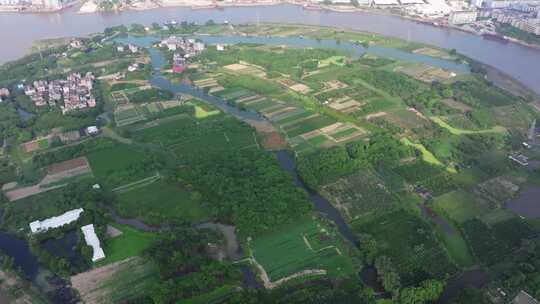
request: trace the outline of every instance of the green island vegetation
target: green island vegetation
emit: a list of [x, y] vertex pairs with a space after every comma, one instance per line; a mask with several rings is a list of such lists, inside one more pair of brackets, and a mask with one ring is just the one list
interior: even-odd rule
[[[18, 238], [50, 280], [65, 279], [74, 301], [97, 303], [375, 303], [417, 304], [438, 302], [461, 304], [509, 303], [521, 290], [540, 300], [540, 222], [534, 218], [539, 206], [520, 201], [522, 194], [540, 185], [540, 150], [536, 120], [540, 119], [534, 95], [519, 98], [487, 81], [479, 64], [451, 51], [373, 34], [312, 26], [264, 24], [224, 25], [209, 21], [204, 24], [187, 23], [116, 26], [87, 37], [40, 42], [41, 51], [0, 66], [0, 87], [11, 91], [0, 104], [0, 183], [2, 190], [0, 208], [2, 233]], [[62, 81], [74, 73], [91, 73], [95, 106], [62, 111], [65, 100], [43, 104], [27, 91], [37, 81]], [[13, 258], [0, 255], [0, 292], [16, 287], [29, 303], [53, 303], [52, 297], [39, 295], [38, 280], [26, 277]], [[28, 223], [53, 217], [83, 207], [80, 217], [62, 226], [33, 234]], [[96, 261], [80, 227], [93, 224], [105, 257]], [[196, 51], [181, 45], [207, 41], [209, 35], [215, 40], [238, 38], [238, 43], [208, 44]], [[156, 42], [172, 37], [182, 41], [173, 48]], [[469, 275], [479, 275], [474, 289], [465, 282]], [[119, 4], [106, 0], [99, 5], [110, 11]], [[322, 46], [302, 47], [306, 38]], [[283, 45], [284, 37], [300, 45]], [[190, 54], [182, 62], [174, 54]], [[468, 285], [454, 291], [455, 283]], [[427, 55], [439, 59], [422, 61]], [[250, 43], [255, 35], [260, 43]], [[164, 62], [154, 62], [161, 55]]]

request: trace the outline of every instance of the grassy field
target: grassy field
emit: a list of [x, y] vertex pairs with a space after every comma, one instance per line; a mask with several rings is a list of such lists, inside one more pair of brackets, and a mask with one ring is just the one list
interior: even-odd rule
[[129, 218], [136, 218], [141, 220], [150, 225], [158, 225], [169, 220], [176, 219], [190, 221], [199, 221], [206, 218], [207, 214], [195, 197], [198, 195], [183, 189], [178, 185], [171, 184], [163, 181], [159, 181], [124, 193], [118, 194], [115, 202], [115, 206], [121, 216]]
[[123, 233], [122, 234], [113, 238], [108, 238], [104, 240], [104, 244], [103, 246], [106, 258], [98, 263], [98, 266], [109, 264], [118, 261], [123, 260], [126, 258], [141, 255], [143, 251], [151, 245], [155, 237], [154, 233], [143, 232], [126, 225], [113, 224], [111, 225]]
[[195, 110], [195, 118], [199, 119], [203, 119], [207, 117], [219, 114], [220, 112], [219, 110], [215, 108], [203, 103], [199, 101], [193, 100], [194, 101], [190, 101], [186, 104], [194, 106]]
[[340, 66], [344, 66], [346, 62], [345, 59], [347, 58], [344, 56], [332, 56], [325, 59], [319, 61], [319, 65], [322, 66], [326, 66], [331, 64]]
[[472, 194], [459, 190], [457, 191], [453, 191], [442, 195], [434, 199], [433, 204], [434, 209], [443, 214], [450, 219], [458, 223], [462, 223], [473, 218], [484, 214], [488, 212], [490, 208], [484, 207], [477, 202]]
[[326, 116], [318, 116], [300, 122], [291, 126], [288, 126], [285, 131], [289, 137], [294, 137], [314, 130], [325, 127], [332, 124], [336, 122], [334, 118]]
[[[448, 252], [451, 259], [459, 266], [464, 268], [472, 266], [474, 263], [474, 258], [471, 253], [469, 248], [465, 240], [461, 235], [460, 232], [455, 229], [455, 233], [451, 235], [441, 231], [438, 232], [440, 239]], [[438, 230], [441, 228], [437, 228]]]
[[[446, 166], [438, 159], [428, 150], [427, 150], [423, 144], [419, 144], [411, 142], [408, 138], [402, 138], [400, 141], [406, 145], [411, 146], [415, 148], [420, 151], [422, 155], [422, 159], [426, 162], [433, 165], [440, 166]], [[456, 173], [456, 169], [448, 167], [447, 170], [452, 173]]]
[[467, 130], [455, 128], [449, 125], [449, 124], [442, 120], [442, 118], [437, 116], [432, 116], [434, 117], [430, 117], [431, 120], [443, 128], [447, 129], [451, 134], [458, 135], [471, 134], [492, 133], [499, 133], [504, 134], [507, 132], [506, 128], [505, 128], [501, 126], [495, 126], [489, 129], [479, 130]]
[[155, 173], [141, 167], [148, 156], [144, 151], [136, 149], [128, 145], [119, 144], [114, 147], [93, 152], [87, 155], [93, 173], [100, 183], [110, 187], [120, 186], [146, 177]]
[[274, 281], [304, 270], [311, 269], [322, 269], [327, 270], [329, 277], [341, 277], [352, 273], [356, 270], [352, 259], [347, 255], [348, 251], [338, 240], [340, 237], [338, 233], [310, 218], [306, 218], [295, 223], [278, 229], [270, 234], [259, 237], [251, 242], [250, 247], [256, 260], [264, 267], [271, 280]]

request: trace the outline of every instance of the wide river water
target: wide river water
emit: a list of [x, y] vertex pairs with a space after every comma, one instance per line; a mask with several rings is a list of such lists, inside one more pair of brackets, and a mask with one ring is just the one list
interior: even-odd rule
[[371, 32], [415, 41], [449, 49], [454, 49], [463, 54], [481, 62], [492, 66], [510, 75], [540, 94], [540, 50], [527, 47], [512, 43], [504, 43], [497, 41], [487, 40], [482, 37], [458, 31], [426, 25], [392, 16], [359, 12], [351, 13], [305, 10], [301, 6], [289, 5], [278, 5], [265, 7], [242, 7], [219, 9], [193, 10], [189, 8], [165, 8], [143, 11], [130, 11], [114, 14], [95, 14], [83, 15], [77, 14], [74, 8], [60, 13], [42, 14], [22, 14], [0, 13], [0, 41], [2, 41], [0, 51], [0, 63], [19, 58], [27, 52], [33, 41], [40, 39], [70, 36], [79, 36], [101, 31], [106, 27], [122, 24], [162, 22], [171, 19], [202, 23], [210, 19], [220, 22], [227, 21], [235, 23], [258, 22], [295, 23], [330, 26]]

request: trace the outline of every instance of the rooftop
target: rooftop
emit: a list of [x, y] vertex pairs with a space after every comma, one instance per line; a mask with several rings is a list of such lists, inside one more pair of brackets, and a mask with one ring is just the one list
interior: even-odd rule
[[85, 240], [87, 245], [91, 246], [93, 250], [93, 254], [92, 261], [95, 262], [104, 258], [105, 258], [105, 255], [103, 250], [100, 245], [100, 242], [95, 232], [93, 223], [85, 226], [81, 227], [81, 229], [84, 235]]
[[49, 229], [53, 228], [57, 228], [75, 221], [79, 218], [81, 213], [84, 211], [82, 208], [79, 208], [68, 211], [61, 215], [49, 218], [42, 221], [38, 220], [30, 223], [29, 225], [32, 232], [33, 233], [43, 232]]

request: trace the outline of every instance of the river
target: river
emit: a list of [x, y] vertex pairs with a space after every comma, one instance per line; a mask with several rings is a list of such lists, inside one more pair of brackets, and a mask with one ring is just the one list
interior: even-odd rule
[[234, 23], [256, 22], [297, 23], [338, 27], [345, 29], [366, 31], [428, 44], [457, 51], [471, 58], [494, 67], [508, 74], [540, 94], [540, 50], [527, 47], [518, 44], [487, 40], [479, 36], [459, 31], [431, 26], [403, 19], [396, 16], [359, 12], [350, 13], [306, 10], [299, 6], [283, 4], [274, 6], [236, 7], [221, 9], [192, 10], [188, 8], [162, 8], [144, 11], [128, 11], [119, 13], [79, 15], [74, 8], [59, 13], [43, 14], [22, 14], [0, 13], [0, 29], [15, 29], [0, 31], [0, 41], [7, 41], [11, 43], [4, 43], [0, 49], [0, 63], [18, 58], [28, 51], [34, 41], [39, 39], [86, 35], [103, 30], [104, 28], [121, 24], [163, 22], [170, 19], [202, 23], [210, 19], [220, 22], [227, 21]]

